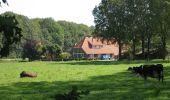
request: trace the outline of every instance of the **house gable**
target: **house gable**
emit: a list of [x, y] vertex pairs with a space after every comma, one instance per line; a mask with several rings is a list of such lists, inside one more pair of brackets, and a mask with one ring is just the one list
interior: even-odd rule
[[98, 38], [86, 37], [84, 40], [82, 47], [86, 54], [111, 54], [118, 55], [118, 45], [116, 44], [108, 44], [105, 42], [103, 42], [99, 39]]
[[[84, 57], [97, 55], [97, 56], [100, 55], [109, 55], [114, 58], [117, 56], [118, 56], [119, 51], [118, 48], [119, 48], [117, 44], [107, 44], [107, 42], [102, 42], [101, 39], [97, 38], [89, 37], [85, 37], [83, 40], [76, 44], [75, 45], [72, 50], [74, 50], [74, 55], [75, 53], [79, 55], [84, 53], [84, 55], [87, 55]], [[75, 49], [83, 50], [80, 52], [79, 52]]]

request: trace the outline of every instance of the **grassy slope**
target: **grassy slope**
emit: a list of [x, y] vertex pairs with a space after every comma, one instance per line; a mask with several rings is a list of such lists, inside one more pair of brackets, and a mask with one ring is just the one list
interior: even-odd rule
[[[61, 93], [66, 92], [70, 90], [72, 86], [77, 85], [80, 90], [84, 90], [88, 89], [92, 92], [90, 94], [82, 98], [82, 100], [114, 100], [112, 99], [119, 100], [137, 100], [135, 99], [142, 100], [165, 100], [170, 98], [170, 63], [166, 62], [159, 62], [155, 61], [150, 63], [163, 63], [165, 67], [165, 83], [160, 83], [156, 80], [150, 78], [148, 81], [144, 82], [143, 78], [134, 75], [127, 71], [126, 71], [129, 66], [137, 66], [146, 62], [135, 62], [78, 62], [65, 62], [67, 63], [59, 62], [0, 62], [0, 100], [18, 100], [22, 98], [22, 100], [51, 100], [49, 97], [57, 93]], [[38, 73], [38, 78], [19, 78], [19, 73], [24, 70], [29, 71], [33, 71]]]

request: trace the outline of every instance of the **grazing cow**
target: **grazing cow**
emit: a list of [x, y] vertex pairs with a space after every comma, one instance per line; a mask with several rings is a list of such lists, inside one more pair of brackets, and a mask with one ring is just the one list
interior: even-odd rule
[[162, 80], [163, 83], [163, 66], [162, 64], [158, 64], [156, 65], [143, 65], [143, 69], [142, 73], [145, 80], [147, 80], [147, 78], [148, 76], [154, 78], [158, 78], [159, 82], [160, 81]]
[[134, 72], [136, 74], [142, 75], [142, 66], [138, 66], [140, 67], [133, 67], [133, 71], [131, 72]]
[[37, 73], [30, 72], [22, 71], [20, 74], [20, 78], [27, 77], [33, 77], [31, 78], [36, 77], [37, 77]]
[[130, 66], [128, 69], [129, 71], [130, 69], [133, 73], [141, 75], [143, 78], [144, 76], [144, 78], [146, 81], [148, 76], [154, 78], [158, 78], [158, 80], [163, 82], [163, 65], [162, 64], [158, 64], [156, 65], [142, 65], [138, 67], [133, 67], [132, 70]]

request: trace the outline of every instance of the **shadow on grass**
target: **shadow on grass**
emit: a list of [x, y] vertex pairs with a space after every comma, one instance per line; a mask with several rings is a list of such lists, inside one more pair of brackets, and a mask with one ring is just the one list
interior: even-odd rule
[[[148, 99], [155, 100], [164, 100], [170, 98], [170, 79], [169, 81], [167, 76], [166, 79], [165, 83], [159, 83], [157, 80], [153, 79], [149, 79], [148, 81], [144, 81], [143, 78], [135, 76], [135, 75], [129, 72], [120, 72], [122, 73], [117, 73], [112, 75], [108, 75], [102, 76], [92, 77], [88, 80], [82, 81], [70, 81], [64, 82], [60, 81], [50, 82], [43, 81], [39, 82], [20, 82], [8, 85], [9, 86], [0, 86], [0, 98], [2, 98], [5, 100], [53, 100], [51, 97], [58, 93], [63, 93], [67, 92], [72, 89], [70, 88], [73, 86], [77, 86], [79, 90], [90, 90], [90, 94], [82, 98], [81, 100], [144, 100]], [[166, 68], [166, 73], [168, 76], [168, 71], [170, 71], [170, 68]]]
[[[68, 61], [62, 62], [57, 62], [58, 65], [58, 63], [61, 64], [78, 65], [112, 65], [127, 64], [151, 64], [166, 63], [170, 63], [170, 61], [164, 60], [155, 60], [151, 61], [139, 60], [132, 61], [126, 60], [122, 61], [81, 61], [67, 62]], [[53, 64], [55, 64], [54, 62]]]

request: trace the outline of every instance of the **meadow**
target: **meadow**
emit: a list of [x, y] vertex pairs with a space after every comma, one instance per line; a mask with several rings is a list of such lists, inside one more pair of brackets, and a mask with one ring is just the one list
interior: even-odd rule
[[[29, 62], [7, 61], [0, 61], [0, 100], [55, 100], [51, 97], [58, 93], [65, 93], [71, 90], [72, 86], [77, 86], [79, 90], [89, 90], [90, 94], [81, 98], [81, 100], [170, 100], [170, 61], [161, 61], [155, 60], [157, 61], [152, 61], [148, 62], [144, 61], [135, 61], [131, 62], [127, 61], [87, 61], [83, 61], [75, 62], [77, 61], [61, 62]], [[129, 66], [138, 66], [142, 64], [147, 64], [155, 63], [154, 64], [158, 63], [162, 63], [164, 66], [164, 79], [165, 79], [164, 83], [159, 82], [155, 79], [150, 78], [146, 81], [141, 77], [135, 75], [127, 70]], [[32, 71], [38, 74], [38, 78], [20, 78], [19, 74], [23, 71]]]

